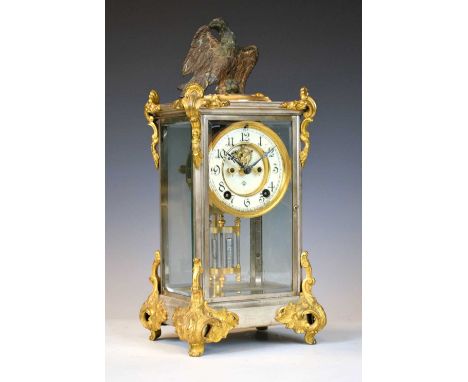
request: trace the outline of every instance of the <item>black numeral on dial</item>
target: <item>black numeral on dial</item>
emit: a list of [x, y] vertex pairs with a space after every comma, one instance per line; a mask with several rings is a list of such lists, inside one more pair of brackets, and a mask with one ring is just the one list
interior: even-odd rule
[[226, 151], [223, 149], [224, 150], [218, 149], [217, 152], [216, 158], [219, 159], [224, 159], [226, 155]]
[[250, 141], [249, 140], [249, 138], [250, 134], [247, 126], [245, 126], [242, 131], [241, 136], [241, 141], [246, 142]]
[[215, 166], [210, 169], [210, 170], [214, 175], [218, 175], [220, 172], [220, 167], [219, 165], [215, 165]]

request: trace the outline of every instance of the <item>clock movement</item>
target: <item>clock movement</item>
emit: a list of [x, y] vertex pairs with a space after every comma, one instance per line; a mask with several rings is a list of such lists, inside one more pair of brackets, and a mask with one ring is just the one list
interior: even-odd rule
[[[150, 278], [154, 289], [140, 309], [140, 321], [150, 332], [150, 340], [156, 340], [161, 334], [161, 325], [173, 325], [179, 338], [189, 343], [190, 356], [202, 356], [206, 344], [226, 338], [231, 331], [241, 328], [264, 330], [273, 325], [284, 325], [298, 333], [305, 333], [305, 343], [314, 344], [316, 335], [326, 324], [326, 314], [311, 291], [315, 282], [307, 252], [302, 247], [302, 169], [306, 162], [310, 147], [308, 126], [316, 113], [316, 104], [303, 86], [298, 100], [287, 102], [274, 102], [261, 93], [242, 94], [246, 79], [259, 55], [255, 47], [239, 48], [235, 43], [234, 35], [219, 17], [197, 31], [186, 59], [183, 72], [192, 73], [194, 78], [182, 87], [182, 96], [170, 104], [160, 104], [158, 92], [151, 90], [144, 111], [149, 125], [153, 130], [151, 150], [155, 166], [160, 173], [161, 249], [155, 252]], [[205, 95], [205, 87], [217, 82], [217, 94]], [[221, 64], [228, 62], [227, 70], [214, 71], [218, 58]], [[231, 61], [226, 60], [226, 49], [221, 49], [223, 43], [231, 46]], [[208, 55], [201, 47], [208, 42], [211, 50]], [[220, 37], [218, 41], [210, 32], [217, 28]]]

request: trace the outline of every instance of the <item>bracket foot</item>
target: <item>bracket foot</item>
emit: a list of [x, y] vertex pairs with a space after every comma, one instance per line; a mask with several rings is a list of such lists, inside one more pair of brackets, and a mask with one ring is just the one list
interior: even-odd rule
[[315, 283], [315, 280], [312, 276], [312, 269], [309, 261], [307, 252], [302, 252], [301, 257], [301, 266], [306, 270], [306, 276], [302, 282], [302, 289], [298, 303], [290, 303], [278, 310], [275, 319], [279, 322], [283, 323], [288, 328], [293, 330], [297, 333], [305, 333], [305, 342], [308, 344], [316, 344], [315, 335], [324, 328], [327, 322], [326, 315], [324, 310], [312, 293], [312, 287]]
[[194, 357], [203, 355], [205, 343], [219, 342], [222, 339], [227, 337], [229, 331], [239, 324], [239, 317], [234, 313], [230, 312], [225, 309], [217, 310], [210, 308], [204, 298], [202, 290], [200, 286], [200, 276], [203, 271], [200, 259], [195, 258], [193, 270], [191, 303], [186, 307], [181, 307], [176, 309], [173, 316], [173, 320], [176, 331], [180, 339], [188, 342], [189, 346], [189, 355]]
[[159, 250], [154, 253], [155, 258], [153, 262], [151, 274], [149, 279], [153, 286], [153, 290], [141, 307], [139, 317], [142, 324], [146, 329], [150, 330], [150, 335], [149, 339], [153, 341], [160, 337], [161, 333], [161, 326], [163, 322], [167, 320], [167, 312], [163, 303], [159, 298], [159, 279], [157, 271], [161, 259]]

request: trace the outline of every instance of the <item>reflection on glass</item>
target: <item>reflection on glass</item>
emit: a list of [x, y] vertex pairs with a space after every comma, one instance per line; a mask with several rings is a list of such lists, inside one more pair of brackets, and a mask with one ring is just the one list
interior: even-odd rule
[[191, 126], [189, 122], [177, 122], [169, 124], [162, 124], [161, 129], [161, 169], [162, 185], [167, 184], [167, 189], [161, 188], [162, 241], [164, 261], [164, 279], [165, 287], [168, 291], [183, 294], [189, 296], [192, 278], [192, 196], [191, 161]]

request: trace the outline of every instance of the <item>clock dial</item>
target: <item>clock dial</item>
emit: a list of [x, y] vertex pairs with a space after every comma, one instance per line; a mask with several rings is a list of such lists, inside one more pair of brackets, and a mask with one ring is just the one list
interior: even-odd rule
[[290, 163], [286, 148], [278, 135], [266, 126], [258, 122], [250, 121], [240, 121], [233, 124], [221, 131], [210, 144], [209, 169], [210, 202], [223, 211], [239, 217], [253, 217], [262, 215], [272, 209], [283, 197], [290, 179]]

